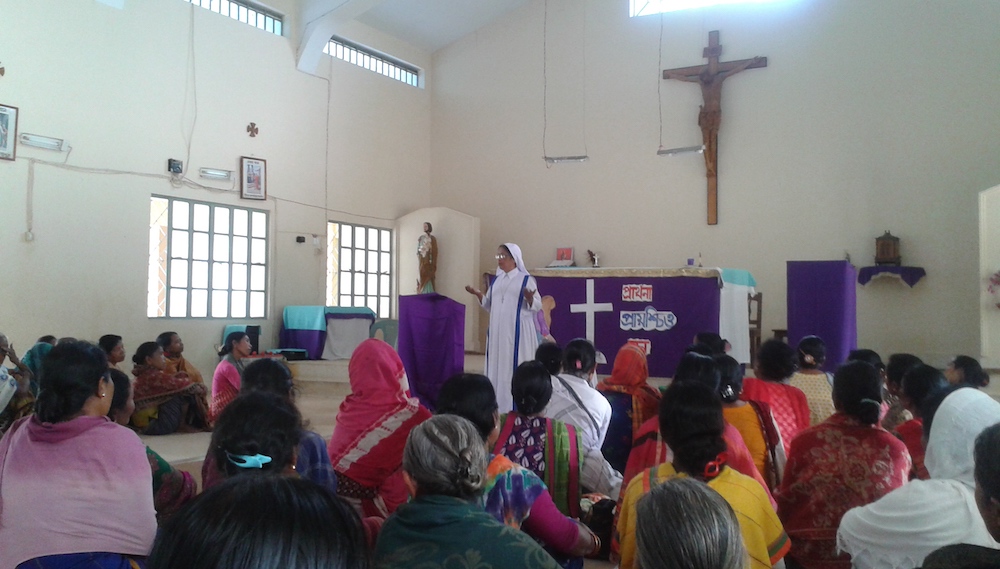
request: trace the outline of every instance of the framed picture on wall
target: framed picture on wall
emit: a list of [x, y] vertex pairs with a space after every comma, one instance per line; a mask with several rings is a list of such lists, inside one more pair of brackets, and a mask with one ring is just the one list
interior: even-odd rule
[[17, 127], [18, 115], [18, 108], [0, 103], [0, 159], [9, 160], [14, 160], [16, 153]]
[[266, 162], [264, 159], [245, 157], [241, 157], [241, 197], [245, 199], [265, 200], [267, 192], [266, 181]]

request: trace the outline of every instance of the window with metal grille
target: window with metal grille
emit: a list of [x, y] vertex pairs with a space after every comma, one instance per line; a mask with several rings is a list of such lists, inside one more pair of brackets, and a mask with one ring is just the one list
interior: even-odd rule
[[368, 307], [380, 318], [391, 318], [392, 278], [392, 232], [387, 229], [335, 222], [328, 222], [328, 235], [327, 306]]
[[237, 318], [262, 318], [266, 316], [268, 226], [268, 214], [264, 211], [152, 195], [150, 205], [150, 236], [147, 315], [152, 317]]
[[328, 43], [324, 49], [324, 53], [364, 68], [379, 74], [415, 87], [419, 87], [419, 69], [411, 65], [376, 52], [335, 36]]
[[268, 32], [282, 36], [282, 16], [267, 9], [244, 2], [233, 0], [182, 0], [194, 5], [199, 6], [214, 12]]
[[721, 5], [740, 4], [759, 4], [775, 2], [781, 0], [629, 0], [629, 17], [649, 15], [692, 9], [704, 8]]

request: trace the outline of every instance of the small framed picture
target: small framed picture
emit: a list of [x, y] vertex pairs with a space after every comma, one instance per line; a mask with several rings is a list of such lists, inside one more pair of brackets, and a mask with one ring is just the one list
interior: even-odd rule
[[16, 149], [18, 113], [18, 108], [0, 103], [0, 159], [15, 161]]
[[263, 159], [247, 157], [243, 156], [241, 160], [241, 198], [259, 200], [265, 200], [267, 195], [266, 168], [266, 161]]

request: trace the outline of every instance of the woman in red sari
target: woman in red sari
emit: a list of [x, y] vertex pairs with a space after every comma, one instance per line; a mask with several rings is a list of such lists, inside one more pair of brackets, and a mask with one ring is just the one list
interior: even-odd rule
[[348, 368], [351, 392], [341, 404], [336, 419], [336, 424], [328, 449], [338, 479], [337, 494], [351, 503], [363, 518], [385, 518], [407, 499], [407, 491], [401, 475], [402, 454], [411, 429], [432, 415], [416, 398], [409, 396], [403, 365], [398, 355], [388, 343], [375, 339], [368, 339], [361, 343], [353, 352]]
[[799, 389], [787, 383], [789, 379], [796, 371], [796, 354], [792, 347], [780, 340], [772, 339], [763, 343], [758, 351], [754, 368], [756, 378], [746, 378], [743, 383], [743, 390], [740, 397], [743, 401], [757, 401], [765, 403], [770, 408], [778, 428], [787, 455], [792, 440], [801, 431], [810, 426], [810, 411], [806, 395]]
[[838, 554], [836, 535], [842, 517], [849, 509], [874, 502], [907, 481], [911, 465], [910, 457], [904, 444], [879, 426], [882, 398], [881, 379], [878, 371], [867, 362], [848, 362], [838, 369], [834, 377], [833, 398], [836, 412], [825, 421], [800, 433], [793, 443], [777, 498], [780, 518], [793, 544], [788, 557], [807, 569], [850, 569], [851, 562], [848, 554]]
[[615, 359], [611, 376], [600, 382], [596, 387], [610, 402], [612, 409], [612, 415], [608, 432], [601, 450], [607, 460], [616, 471], [623, 472], [627, 463], [634, 433], [638, 432], [641, 425], [649, 419], [657, 416], [661, 393], [647, 384], [648, 372], [647, 360], [644, 350], [632, 344], [627, 344], [621, 347]]
[[133, 386], [136, 410], [132, 417], [132, 425], [146, 435], [163, 435], [178, 432], [196, 432], [209, 429], [207, 392], [203, 384], [194, 383], [184, 371], [173, 374], [166, 373], [167, 363], [162, 348], [155, 342], [146, 342], [140, 345], [133, 357], [135, 382]]

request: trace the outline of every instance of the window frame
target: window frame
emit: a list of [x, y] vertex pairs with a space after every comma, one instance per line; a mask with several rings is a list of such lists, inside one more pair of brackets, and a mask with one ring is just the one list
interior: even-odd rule
[[[153, 283], [153, 241], [149, 243], [150, 260], [147, 288], [147, 318], [234, 319], [267, 319], [269, 310], [269, 289], [271, 246], [270, 214], [267, 210], [165, 195], [151, 194], [150, 208], [157, 199], [166, 201], [165, 234], [161, 237], [165, 242], [163, 262], [157, 250], [156, 275], [163, 274], [163, 307], [160, 315], [159, 283]], [[186, 290], [184, 315], [171, 315], [172, 290]], [[173, 286], [172, 281], [174, 260], [187, 262], [185, 286]], [[187, 203], [188, 221], [186, 229], [174, 226], [175, 203]], [[204, 262], [206, 266], [206, 288], [194, 287], [194, 262]], [[226, 291], [226, 314], [218, 316], [213, 314], [213, 298], [216, 291]], [[195, 211], [197, 206], [208, 207], [208, 230], [202, 231], [195, 228]], [[246, 265], [246, 288], [233, 288], [233, 265]], [[207, 251], [205, 259], [195, 259], [195, 233], [207, 235]], [[204, 315], [193, 315], [194, 291], [206, 292]], [[176, 256], [175, 251], [178, 246], [174, 239], [174, 232], [184, 232], [187, 236], [186, 257]], [[233, 293], [246, 293], [243, 316], [233, 314]], [[217, 260], [215, 253], [217, 239], [221, 235], [228, 240], [228, 249], [225, 260]], [[235, 238], [246, 238], [246, 261], [240, 263], [236, 262]], [[226, 268], [226, 288], [215, 288], [216, 264], [224, 264]], [[236, 235], [235, 224], [237, 211], [246, 211], [246, 235]], [[217, 209], [228, 210], [227, 232], [216, 231]], [[258, 291], [253, 288], [253, 267], [262, 267], [262, 286]], [[254, 241], [263, 241], [263, 262], [254, 262]], [[257, 225], [254, 221], [255, 214], [263, 215], [263, 237], [254, 237], [254, 230]], [[254, 294], [262, 294], [263, 310], [258, 314], [253, 311]], [[155, 310], [150, 302], [154, 296], [153, 286], [157, 286]], [[152, 240], [153, 219], [150, 223], [150, 239]]]
[[[396, 301], [395, 232], [393, 228], [389, 228], [334, 220], [327, 220], [327, 247], [334, 247], [331, 229], [336, 224], [338, 232], [336, 239], [336, 274], [337, 290], [333, 291], [334, 258], [332, 251], [328, 251], [326, 278], [326, 298], [329, 305], [347, 308], [358, 307], [355, 300], [359, 298], [365, 299], [361, 307], [371, 308], [378, 318], [392, 318], [395, 312]], [[375, 253], [378, 260], [378, 272], [370, 272], [368, 258], [369, 253]], [[357, 251], [365, 251], [365, 270], [357, 270]], [[364, 293], [360, 294], [356, 293], [356, 275], [364, 275]], [[376, 250], [370, 247], [369, 231], [376, 230], [379, 240]], [[357, 229], [363, 229], [366, 235], [364, 247], [357, 247]], [[344, 269], [344, 249], [351, 249], [351, 258], [350, 269]], [[344, 245], [344, 227], [351, 227], [352, 234], [349, 246]], [[375, 276], [375, 294], [369, 294], [368, 280], [371, 276]], [[345, 274], [350, 276], [350, 292], [344, 293]], [[388, 254], [387, 269], [382, 273], [384, 254]], [[376, 308], [372, 308], [367, 302], [374, 297]], [[383, 277], [386, 277], [387, 292], [383, 292]], [[342, 301], [344, 297], [349, 297], [350, 303], [346, 306]], [[381, 302], [385, 299], [386, 310], [382, 310]], [[387, 241], [387, 248], [383, 250], [383, 241]]]
[[332, 36], [324, 46], [323, 52], [331, 57], [357, 66], [377, 74], [413, 87], [422, 88], [422, 73], [419, 67], [373, 49], [361, 45], [339, 36]]
[[[285, 26], [283, 15], [275, 11], [255, 3], [244, 0], [182, 0], [182, 1], [207, 10], [267, 32], [282, 37]], [[252, 13], [254, 23], [249, 22]], [[222, 12], [224, 5], [226, 12]], [[270, 26], [267, 20], [271, 19]]]

